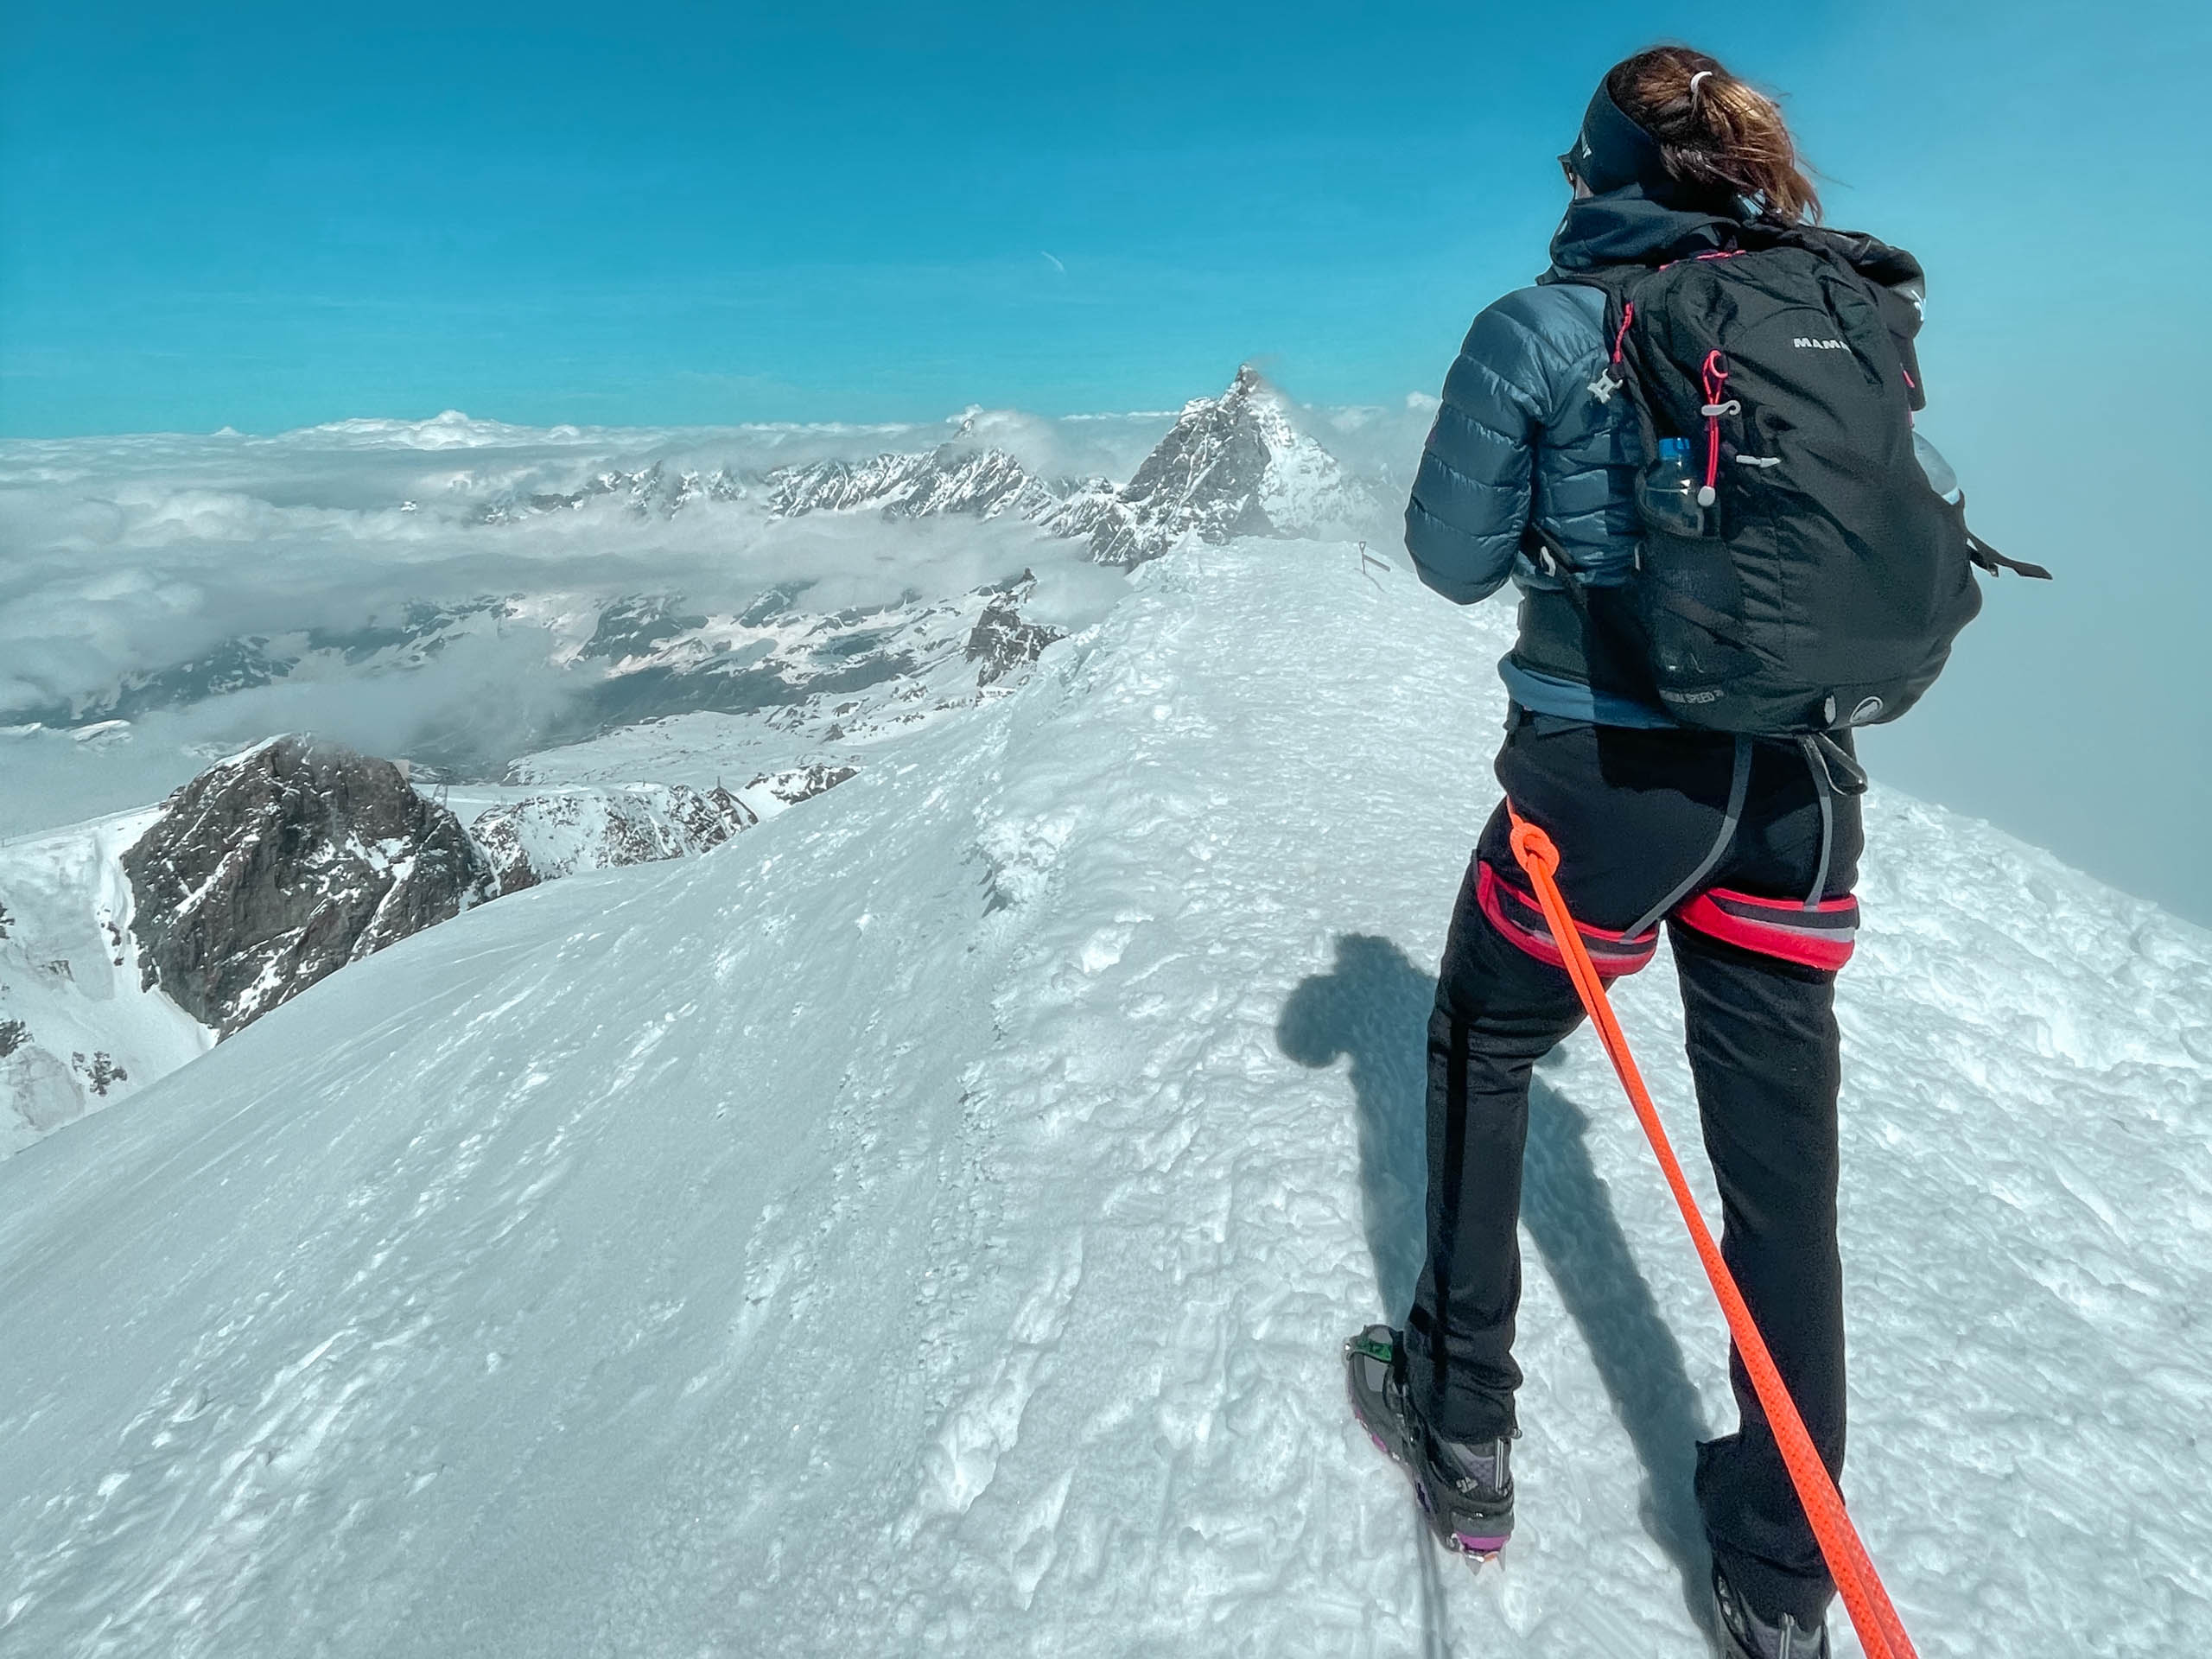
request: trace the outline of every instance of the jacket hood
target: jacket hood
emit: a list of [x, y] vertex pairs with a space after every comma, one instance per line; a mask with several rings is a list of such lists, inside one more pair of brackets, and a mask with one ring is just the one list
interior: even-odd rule
[[1605, 266], [1658, 264], [1738, 245], [1747, 226], [1743, 217], [1726, 213], [1678, 207], [1652, 199], [1643, 185], [1631, 185], [1571, 201], [1550, 245], [1553, 269], [1545, 280], [1564, 280], [1568, 275]]
[[1784, 224], [1735, 213], [1680, 207], [1651, 199], [1639, 185], [1571, 201], [1550, 245], [1552, 266], [1539, 282], [1561, 282], [1603, 267], [1639, 264], [1657, 265], [1711, 251], [1789, 245], [1814, 248], [1840, 258], [1872, 282], [1918, 302], [1923, 282], [1922, 268], [1913, 255], [1864, 233]]

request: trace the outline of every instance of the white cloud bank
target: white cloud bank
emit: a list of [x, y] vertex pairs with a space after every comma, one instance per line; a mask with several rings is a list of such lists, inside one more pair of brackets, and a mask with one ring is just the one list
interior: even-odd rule
[[[1176, 417], [1173, 411], [1053, 418], [975, 407], [934, 423], [684, 429], [524, 428], [449, 411], [426, 420], [355, 419], [271, 436], [163, 435], [0, 442], [0, 728], [16, 728], [0, 739], [0, 836], [140, 804], [187, 778], [210, 754], [286, 728], [312, 728], [377, 753], [405, 753], [428, 734], [467, 727], [493, 754], [548, 721], [579, 682], [555, 659], [588, 633], [599, 606], [619, 594], [668, 594], [695, 613], [734, 613], [767, 590], [804, 586], [804, 609], [822, 613], [959, 593], [1033, 569], [1040, 578], [1033, 613], [1065, 629], [1094, 620], [1122, 589], [1123, 579], [1087, 563], [1082, 541], [1056, 539], [1012, 517], [893, 519], [874, 512], [773, 518], [759, 480], [776, 467], [953, 445], [1007, 451], [1039, 479], [1127, 478]], [[277, 684], [254, 685], [251, 668], [226, 683], [221, 658], [258, 639], [275, 655], [402, 624], [411, 606], [461, 607], [493, 596], [520, 601], [521, 615], [458, 628], [404, 672], [302, 671]], [[1422, 410], [1311, 410], [1314, 432], [1362, 474], [1388, 477], [1419, 445]], [[140, 695], [128, 730], [79, 743], [50, 729], [97, 715], [137, 681], [192, 664], [192, 696]], [[673, 513], [666, 509], [687, 474], [701, 483]]]

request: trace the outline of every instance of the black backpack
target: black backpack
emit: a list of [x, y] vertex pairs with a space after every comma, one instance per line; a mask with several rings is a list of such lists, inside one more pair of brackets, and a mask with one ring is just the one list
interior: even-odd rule
[[[1981, 599], [1970, 566], [2047, 578], [2047, 570], [2002, 558], [1967, 530], [1961, 497], [1939, 495], [1916, 457], [1911, 416], [1921, 399], [1910, 343], [1916, 308], [1853, 263], [1868, 248], [1916, 276], [1910, 256], [1830, 232], [1749, 226], [1745, 245], [1649, 266], [1605, 267], [1566, 277], [1604, 289], [1611, 357], [1592, 393], [1630, 398], [1643, 442], [1638, 495], [1643, 525], [1636, 573], [1608, 628], [1630, 630], [1660, 702], [1684, 724], [1752, 735], [1805, 735], [1896, 719], [1937, 678], [1956, 633], [1977, 613]], [[1539, 557], [1586, 612], [1593, 601], [1570, 569], [1540, 548]], [[1681, 474], [1681, 446], [1662, 439], [1688, 440], [1690, 478], [1670, 496], [1663, 486]]]

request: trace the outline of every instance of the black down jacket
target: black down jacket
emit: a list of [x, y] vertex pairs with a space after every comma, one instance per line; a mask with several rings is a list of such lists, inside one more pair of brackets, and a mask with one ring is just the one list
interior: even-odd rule
[[[1724, 213], [1685, 211], [1652, 202], [1633, 188], [1573, 202], [1551, 246], [1553, 267], [1536, 285], [1509, 293], [1478, 316], [1447, 376], [1407, 509], [1406, 544], [1422, 582], [1457, 604], [1486, 599], [1510, 577], [1522, 591], [1519, 643], [1500, 667], [1513, 700], [1532, 711], [1618, 725], [1661, 727], [1675, 724], [1653, 697], [1640, 691], [1641, 665], [1616, 659], [1622, 648], [1593, 637], [1571, 600], [1521, 551], [1524, 525], [1533, 518], [1561, 547], [1590, 587], [1620, 584], [1632, 569], [1637, 531], [1632, 496], [1637, 445], [1626, 398], [1592, 392], [1607, 353], [1602, 292], [1572, 280], [1576, 272], [1611, 264], [1661, 262], [1736, 245], [1746, 221]], [[1916, 262], [1869, 238], [1833, 233], [1834, 243], [1860, 269], [1910, 302], [1895, 327], [1918, 380], [1910, 336], [1916, 327], [1920, 270]]]

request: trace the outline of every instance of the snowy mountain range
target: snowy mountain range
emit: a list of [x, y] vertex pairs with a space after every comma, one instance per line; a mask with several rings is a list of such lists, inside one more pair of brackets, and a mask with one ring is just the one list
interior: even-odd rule
[[779, 516], [795, 517], [809, 512], [874, 510], [900, 518], [962, 512], [986, 518], [1008, 512], [1031, 519], [1050, 518], [1074, 493], [1110, 494], [1114, 487], [1104, 480], [1057, 489], [1033, 477], [1014, 457], [995, 448], [978, 449], [957, 439], [928, 452], [888, 453], [861, 461], [828, 461], [779, 470], [766, 479], [767, 503]]
[[886, 454], [857, 465], [831, 463], [772, 475], [771, 503], [782, 514], [871, 509], [906, 516], [963, 512], [987, 518], [1013, 512], [1057, 535], [1086, 539], [1097, 563], [1128, 568], [1156, 557], [1187, 538], [1217, 544], [1236, 536], [1304, 536], [1371, 518], [1380, 498], [1367, 482], [1355, 478], [1300, 425], [1288, 400], [1248, 365], [1219, 397], [1192, 399], [1127, 484], [1117, 488], [1106, 480], [1046, 481], [1028, 474], [1013, 457], [997, 450], [974, 451], [954, 441], [925, 455]]
[[[1344, 1406], [1337, 1344], [1366, 1319], [1403, 1313], [1420, 1253], [1421, 1036], [1451, 899], [1496, 789], [1478, 753], [1438, 745], [1436, 709], [1493, 731], [1508, 613], [1457, 611], [1341, 542], [1201, 537], [1141, 567], [1105, 618], [978, 690], [987, 656], [959, 660], [976, 702], [900, 728], [896, 697], [855, 709], [876, 757], [830, 791], [689, 856], [528, 886], [325, 976], [181, 1070], [0, 1163], [0, 1655], [377, 1656], [1445, 1651], [1706, 1659], [1692, 1444], [1731, 1420], [1725, 1340], [1663, 1188], [1594, 1044], [1579, 1036], [1539, 1073], [1527, 1185], [1520, 1533], [1495, 1571], [1447, 1564]], [[2200, 1432], [2212, 1376], [2212, 938], [1977, 823], [1878, 789], [1869, 798], [1862, 942], [1838, 995], [1846, 1065], [1843, 1237], [1853, 1329], [1852, 1509], [1923, 1654], [2169, 1656], [2212, 1629], [2212, 1499]], [[1679, 1140], [1694, 1135], [1675, 988], [1659, 965], [1622, 985], [1620, 1009]], [[715, 721], [773, 740], [772, 709], [622, 729], [535, 764], [641, 777], [654, 755], [710, 753]], [[681, 607], [642, 625], [647, 657], [702, 632]], [[128, 973], [135, 933], [86, 918], [87, 946]]]
[[[841, 688], [861, 688], [903, 671], [913, 627], [925, 628], [931, 607], [918, 603], [810, 614], [804, 577], [760, 594], [735, 613], [711, 618], [674, 593], [602, 596], [549, 589], [454, 600], [415, 599], [351, 623], [236, 635], [186, 659], [130, 672], [103, 690], [18, 709], [10, 719], [68, 731], [288, 683], [408, 675], [472, 640], [542, 637], [546, 662], [572, 672], [562, 708], [521, 731], [501, 728], [495, 745], [467, 718], [414, 743], [409, 758], [451, 777], [490, 778], [522, 752], [589, 738], [637, 721], [697, 710], [740, 713]], [[1186, 540], [1217, 543], [1233, 535], [1300, 536], [1371, 520], [1386, 493], [1344, 467], [1305, 429], [1290, 401], [1248, 365], [1220, 397], [1192, 400], [1128, 482], [1039, 478], [1007, 452], [985, 444], [971, 416], [948, 441], [926, 450], [798, 464], [761, 471], [676, 469], [658, 461], [594, 472], [574, 490], [500, 492], [470, 509], [469, 523], [494, 529], [606, 507], [658, 523], [705, 509], [766, 512], [773, 522], [828, 515], [1024, 521], [1049, 537], [1080, 541], [1100, 564], [1133, 568]]]

